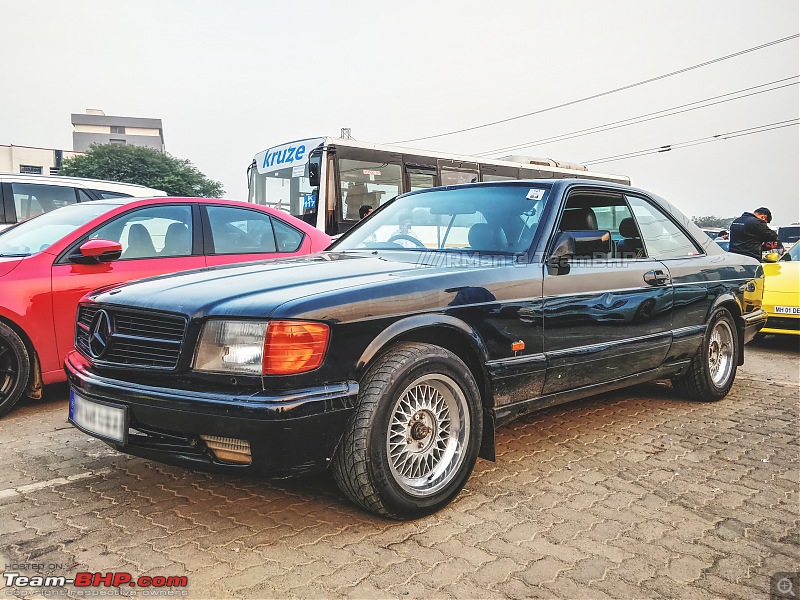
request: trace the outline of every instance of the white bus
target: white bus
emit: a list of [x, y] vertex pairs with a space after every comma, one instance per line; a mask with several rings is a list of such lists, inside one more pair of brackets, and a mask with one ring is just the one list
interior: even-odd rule
[[630, 185], [630, 177], [588, 171], [585, 166], [561, 164], [548, 159], [535, 159], [514, 156], [501, 159], [488, 159], [465, 155], [456, 155], [365, 143], [347, 139], [323, 137], [300, 140], [273, 147], [256, 154], [248, 169], [248, 201], [281, 209], [332, 235], [343, 233], [359, 220], [359, 210], [363, 205], [377, 209], [381, 204], [402, 193], [431, 187], [483, 181], [571, 178], [595, 179]]

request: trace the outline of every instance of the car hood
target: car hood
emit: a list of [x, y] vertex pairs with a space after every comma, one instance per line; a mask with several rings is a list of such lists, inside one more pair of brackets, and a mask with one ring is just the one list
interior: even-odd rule
[[24, 257], [4, 257], [0, 256], [0, 278], [6, 275], [15, 269], [24, 259]]
[[[120, 304], [140, 308], [182, 313], [194, 318], [206, 316], [234, 316], [328, 319], [375, 317], [379, 314], [467, 303], [470, 298], [495, 299], [496, 295], [464, 294], [463, 289], [477, 290], [481, 280], [478, 272], [497, 271], [477, 260], [464, 259], [457, 262], [432, 260], [435, 254], [408, 252], [325, 252], [316, 255], [196, 270], [174, 275], [152, 278], [95, 293], [92, 298], [97, 302]], [[463, 301], [453, 301], [460, 290]], [[399, 302], [375, 302], [392, 298]], [[332, 307], [339, 307], [333, 318]]]

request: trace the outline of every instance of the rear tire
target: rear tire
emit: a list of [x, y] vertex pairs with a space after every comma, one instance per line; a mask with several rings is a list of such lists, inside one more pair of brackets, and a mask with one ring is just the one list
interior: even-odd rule
[[394, 519], [416, 518], [435, 512], [450, 502], [460, 491], [471, 473], [477, 458], [482, 433], [482, 409], [478, 387], [469, 369], [457, 356], [442, 347], [420, 343], [400, 343], [379, 359], [362, 378], [357, 409], [351, 418], [333, 460], [333, 476], [341, 491], [352, 501], [370, 511]]
[[0, 417], [6, 414], [17, 402], [24, 393], [30, 374], [30, 361], [27, 349], [24, 343], [14, 330], [0, 322]]
[[715, 311], [708, 323], [702, 344], [691, 361], [688, 371], [682, 375], [672, 379], [673, 386], [683, 395], [696, 400], [709, 402], [720, 400], [727, 395], [733, 384], [736, 376], [740, 342], [733, 318], [727, 309], [721, 308]]

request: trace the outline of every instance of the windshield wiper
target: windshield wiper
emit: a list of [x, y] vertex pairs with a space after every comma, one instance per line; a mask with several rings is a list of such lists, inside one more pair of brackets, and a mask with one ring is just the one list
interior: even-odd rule
[[23, 257], [30, 256], [30, 253], [0, 253], [0, 257]]

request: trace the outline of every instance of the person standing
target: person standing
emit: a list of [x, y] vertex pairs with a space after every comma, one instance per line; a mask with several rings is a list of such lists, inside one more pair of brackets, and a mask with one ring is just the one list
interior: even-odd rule
[[729, 252], [751, 257], [761, 261], [762, 255], [762, 243], [777, 241], [777, 233], [766, 224], [771, 223], [771, 210], [762, 206], [751, 213], [746, 212], [732, 222], [730, 226], [730, 241]]

